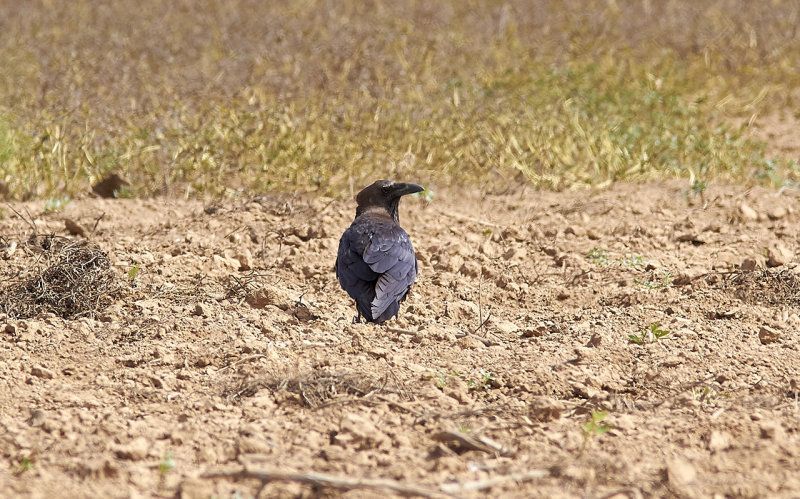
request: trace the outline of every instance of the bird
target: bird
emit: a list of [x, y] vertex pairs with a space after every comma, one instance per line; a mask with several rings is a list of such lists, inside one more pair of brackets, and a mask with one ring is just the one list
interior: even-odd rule
[[355, 301], [358, 315], [353, 322], [361, 322], [361, 317], [372, 323], [382, 323], [398, 315], [400, 303], [405, 299], [418, 274], [418, 266], [414, 250], [409, 236], [399, 224], [399, 201], [402, 196], [423, 191], [424, 187], [417, 184], [384, 180], [378, 180], [359, 192], [356, 198], [357, 205], [355, 219], [340, 239], [334, 270], [341, 286]]

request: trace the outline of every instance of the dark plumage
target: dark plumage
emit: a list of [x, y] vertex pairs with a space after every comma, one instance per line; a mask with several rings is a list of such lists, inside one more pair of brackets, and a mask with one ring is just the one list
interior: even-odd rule
[[424, 191], [423, 187], [416, 184], [379, 180], [362, 190], [356, 197], [357, 205], [355, 220], [342, 236], [340, 241], [335, 268], [337, 277], [342, 287], [356, 302], [358, 314], [370, 322], [382, 323], [398, 314], [400, 302], [404, 300], [417, 275], [417, 263], [412, 244], [407, 234], [399, 225], [398, 208], [400, 198], [404, 195]]

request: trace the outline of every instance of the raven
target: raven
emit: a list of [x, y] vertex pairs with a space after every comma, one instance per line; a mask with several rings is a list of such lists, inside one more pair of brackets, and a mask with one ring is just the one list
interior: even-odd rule
[[423, 187], [416, 184], [379, 180], [360, 191], [356, 198], [357, 206], [355, 220], [341, 237], [334, 269], [341, 286], [356, 302], [359, 322], [362, 315], [368, 322], [382, 323], [398, 314], [400, 302], [404, 300], [418, 273], [416, 257], [409, 237], [399, 224], [398, 207], [400, 198], [404, 195], [424, 191]]

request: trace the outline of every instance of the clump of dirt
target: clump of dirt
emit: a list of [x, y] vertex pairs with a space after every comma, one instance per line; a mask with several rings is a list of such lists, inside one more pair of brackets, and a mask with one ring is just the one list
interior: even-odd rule
[[25, 249], [38, 256], [31, 267], [13, 275], [0, 290], [0, 312], [17, 319], [25, 319], [48, 313], [67, 319], [95, 315], [106, 307], [120, 289], [120, 285], [106, 253], [99, 248], [87, 242], [54, 235], [34, 235], [28, 240]]

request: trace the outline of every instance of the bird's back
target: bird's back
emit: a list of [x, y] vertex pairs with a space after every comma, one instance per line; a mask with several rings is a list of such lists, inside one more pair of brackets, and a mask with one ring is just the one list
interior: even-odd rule
[[411, 242], [407, 234], [387, 213], [375, 210], [365, 212], [357, 217], [341, 238], [337, 255], [336, 273], [342, 287], [356, 302], [359, 311], [369, 322], [383, 322], [397, 315], [400, 303], [406, 296], [417, 275], [417, 263]]

